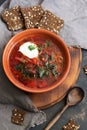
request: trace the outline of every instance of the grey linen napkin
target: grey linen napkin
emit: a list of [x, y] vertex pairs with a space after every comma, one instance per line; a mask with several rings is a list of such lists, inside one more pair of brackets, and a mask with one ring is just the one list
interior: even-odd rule
[[58, 16], [60, 16], [64, 21], [64, 27], [61, 29], [60, 34], [60, 35], [64, 41], [65, 41], [68, 46], [75, 46], [80, 47], [86, 49], [87, 49], [87, 0], [44, 0], [42, 4], [42, 7], [43, 5], [44, 9], [48, 9], [49, 10]]
[[[10, 39], [12, 34], [11, 33], [7, 28], [5, 24], [2, 21], [0, 17], [0, 130], [29, 130], [29, 128], [34, 127], [36, 125], [38, 125], [46, 121], [46, 114], [44, 112], [37, 109], [28, 96], [25, 92], [22, 91], [15, 87], [14, 86], [8, 79], [4, 73], [2, 65], [2, 56], [4, 48], [6, 44], [9, 40]], [[15, 108], [23, 109], [26, 112], [23, 124], [22, 126], [13, 124], [11, 122], [12, 110]], [[30, 0], [24, 0], [26, 1], [20, 0], [7, 0], [0, 8], [0, 12], [6, 8], [11, 7], [17, 4], [17, 5], [19, 4], [24, 6], [28, 5], [30, 6], [34, 4], [38, 4], [38, 1]]]

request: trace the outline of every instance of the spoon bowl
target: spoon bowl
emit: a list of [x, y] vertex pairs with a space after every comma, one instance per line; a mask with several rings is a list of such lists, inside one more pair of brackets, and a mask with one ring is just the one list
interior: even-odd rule
[[75, 105], [82, 101], [82, 100], [84, 96], [84, 92], [82, 88], [78, 87], [73, 87], [75, 88], [72, 88], [69, 92], [67, 96], [67, 104], [69, 104], [69, 106]]

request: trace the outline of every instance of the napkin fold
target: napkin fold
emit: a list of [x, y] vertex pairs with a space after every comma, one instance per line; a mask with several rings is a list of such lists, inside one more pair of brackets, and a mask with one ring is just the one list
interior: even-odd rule
[[[5, 46], [12, 36], [12, 35], [11, 31], [8, 30], [4, 22], [3, 23], [0, 17], [0, 20], [0, 63], [0, 129], [3, 130], [29, 130], [30, 128], [40, 124], [46, 121], [46, 114], [42, 111], [38, 110], [26, 93], [22, 91], [15, 87], [14, 86], [8, 79], [4, 73], [2, 65], [2, 54]], [[36, 5], [41, 4], [43, 8], [49, 10], [56, 15], [60, 17], [64, 20], [64, 26], [61, 30], [59, 36], [65, 41], [67, 46], [75, 46], [87, 49], [87, 43], [86, 45], [87, 39], [87, 35], [86, 37], [87, 31], [86, 27], [87, 25], [87, 0], [78, 0], [80, 1], [74, 0], [31, 0], [6, 0], [0, 7], [0, 14], [4, 9], [13, 7], [17, 5], [23, 6], [24, 7]], [[11, 123], [11, 119], [12, 111], [15, 108], [20, 108], [26, 111], [24, 122], [22, 126], [16, 125]], [[19, 32], [15, 32], [13, 33], [17, 33]]]

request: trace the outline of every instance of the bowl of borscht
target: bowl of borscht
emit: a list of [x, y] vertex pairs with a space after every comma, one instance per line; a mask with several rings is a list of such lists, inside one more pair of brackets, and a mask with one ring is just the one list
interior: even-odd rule
[[10, 81], [17, 87], [22, 90], [27, 91], [25, 92], [38, 93], [47, 92], [52, 90], [60, 86], [60, 85], [66, 78], [70, 69], [70, 54], [65, 42], [58, 36], [55, 34], [47, 30], [43, 29], [28, 29], [21, 32], [20, 32], [11, 38], [9, 42], [6, 45], [3, 54], [3, 66], [5, 73]]

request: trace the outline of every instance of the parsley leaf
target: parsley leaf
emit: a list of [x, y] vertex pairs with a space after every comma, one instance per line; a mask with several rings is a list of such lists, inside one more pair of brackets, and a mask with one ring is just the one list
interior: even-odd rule
[[34, 45], [29, 45], [28, 48], [31, 52], [33, 50], [37, 47]]

